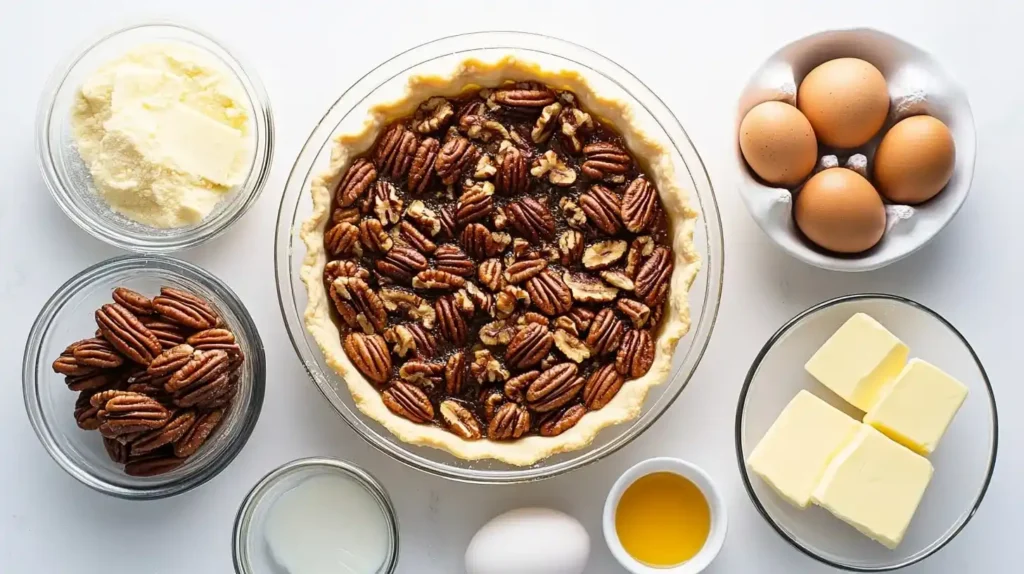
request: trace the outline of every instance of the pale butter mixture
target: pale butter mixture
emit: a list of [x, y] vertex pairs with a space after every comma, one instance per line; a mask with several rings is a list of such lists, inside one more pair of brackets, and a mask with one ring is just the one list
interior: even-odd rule
[[197, 224], [247, 175], [252, 153], [251, 114], [243, 87], [230, 70], [213, 55], [188, 45], [163, 43], [141, 46], [106, 64], [87, 78], [76, 95], [71, 124], [79, 153], [91, 173], [95, 189], [114, 211], [142, 224], [160, 228], [174, 228]]

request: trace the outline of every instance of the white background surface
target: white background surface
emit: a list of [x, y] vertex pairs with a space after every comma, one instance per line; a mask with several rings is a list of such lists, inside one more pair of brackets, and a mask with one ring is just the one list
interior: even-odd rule
[[[998, 2], [783, 2], [648, 3], [637, 0], [580, 4], [515, 0], [383, 6], [372, 2], [279, 2], [271, 9], [252, 1], [6, 1], [0, 20], [0, 174], [0, 432], [0, 572], [13, 574], [230, 573], [230, 530], [237, 506], [250, 487], [272, 467], [305, 455], [330, 455], [352, 460], [376, 474], [390, 491], [402, 525], [401, 574], [459, 573], [465, 546], [476, 529], [494, 514], [523, 505], [548, 505], [576, 515], [590, 531], [593, 549], [588, 574], [621, 573], [604, 544], [598, 521], [604, 496], [617, 475], [635, 462], [654, 455], [677, 455], [705, 467], [720, 483], [730, 506], [730, 533], [723, 552], [709, 573], [813, 573], [829, 571], [787, 545], [758, 517], [740, 484], [733, 447], [733, 425], [737, 394], [747, 367], [765, 340], [789, 317], [824, 298], [862, 291], [892, 292], [914, 298], [944, 314], [973, 343], [993, 380], [1002, 414], [1000, 459], [986, 502], [966, 530], [942, 552], [907, 572], [996, 573], [1018, 571], [1023, 554], [1018, 533], [1024, 528], [1024, 498], [1021, 494], [1024, 382], [1020, 376], [1023, 271], [1021, 137], [1024, 128], [1022, 68], [1024, 5], [1013, 0]], [[727, 253], [723, 301], [715, 334], [696, 376], [672, 410], [640, 439], [607, 460], [563, 477], [517, 488], [466, 486], [428, 477], [379, 454], [355, 436], [308, 381], [288, 341], [277, 305], [272, 266], [272, 233], [280, 194], [290, 165], [313, 125], [338, 95], [364, 73], [398, 51], [440, 36], [484, 29], [520, 29], [557, 35], [597, 50], [631, 70], [665, 100], [686, 127], [707, 164], [723, 214]], [[99, 30], [130, 17], [181, 17], [218, 37], [258, 70], [272, 99], [277, 127], [276, 159], [271, 179], [258, 204], [224, 237], [182, 255], [225, 279], [247, 304], [266, 342], [270, 378], [262, 417], [247, 447], [229, 468], [207, 485], [175, 499], [148, 503], [120, 501], [92, 492], [62, 472], [38, 444], [23, 411], [19, 370], [26, 332], [43, 302], [61, 283], [84, 267], [120, 253], [86, 235], [65, 218], [40, 181], [33, 144], [35, 106], [50, 69]], [[821, 29], [856, 25], [879, 27], [931, 51], [966, 85], [975, 113], [979, 142], [974, 190], [960, 214], [932, 244], [910, 258], [880, 271], [853, 276], [817, 270], [789, 258], [769, 243], [745, 211], [734, 187], [732, 115], [738, 90], [759, 61], [785, 42]]]

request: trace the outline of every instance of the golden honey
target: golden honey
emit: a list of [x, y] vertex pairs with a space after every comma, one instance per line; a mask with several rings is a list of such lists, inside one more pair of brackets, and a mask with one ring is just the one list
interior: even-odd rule
[[616, 509], [615, 519], [616, 533], [624, 549], [635, 559], [651, 567], [672, 567], [691, 559], [700, 551], [709, 536], [711, 523], [709, 504], [700, 489], [685, 477], [669, 472], [657, 472], [640, 478], [630, 485], [622, 495]]

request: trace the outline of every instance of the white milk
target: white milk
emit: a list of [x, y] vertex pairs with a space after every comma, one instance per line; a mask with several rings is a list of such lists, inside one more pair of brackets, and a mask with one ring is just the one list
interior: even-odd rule
[[373, 574], [378, 572], [387, 557], [389, 545], [389, 532], [388, 523], [378, 502], [366, 488], [355, 480], [339, 475], [330, 474], [311, 477], [280, 496], [269, 510], [264, 527], [264, 534], [274, 560], [289, 574]]

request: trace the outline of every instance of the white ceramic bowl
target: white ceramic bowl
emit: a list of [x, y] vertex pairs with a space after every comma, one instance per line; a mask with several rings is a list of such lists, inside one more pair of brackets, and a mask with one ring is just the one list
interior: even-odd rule
[[[723, 546], [727, 531], [727, 514], [725, 502], [718, 488], [707, 473], [698, 467], [680, 459], [665, 457], [659, 457], [643, 461], [630, 468], [614, 483], [605, 502], [602, 521], [604, 536], [609, 549], [621, 565], [632, 574], [699, 574], [715, 559]], [[620, 542], [615, 525], [615, 515], [618, 504], [625, 490], [640, 478], [658, 472], [668, 472], [683, 476], [699, 488], [707, 501], [710, 509], [711, 525], [708, 537], [703, 547], [693, 558], [675, 567], [657, 568], [645, 565], [629, 555]]]
[[[974, 121], [966, 93], [932, 56], [925, 51], [891, 35], [872, 29], [848, 29], [821, 32], [790, 43], [773, 54], [754, 72], [739, 98], [734, 133], [738, 133], [741, 120], [751, 108], [764, 101], [779, 100], [795, 103], [796, 90], [801, 79], [818, 64], [839, 57], [857, 57], [876, 65], [886, 78], [891, 98], [890, 116], [881, 132], [866, 145], [856, 149], [839, 151], [839, 165], [843, 165], [845, 156], [860, 153], [867, 155], [870, 171], [874, 151], [883, 134], [899, 120], [912, 115], [930, 114], [945, 123], [952, 132], [956, 150], [954, 174], [944, 190], [932, 200], [917, 206], [887, 206], [887, 232], [878, 245], [862, 254], [842, 255], [828, 252], [814, 246], [799, 232], [792, 218], [792, 192], [768, 186], [754, 176], [744, 160], [736, 137], [735, 154], [739, 175], [739, 191], [751, 215], [766, 234], [785, 251], [800, 260], [817, 267], [840, 271], [865, 271], [878, 269], [905, 257], [921, 248], [949, 223], [965, 201], [973, 179], [976, 145]], [[834, 150], [819, 146], [819, 156], [833, 154]]]

